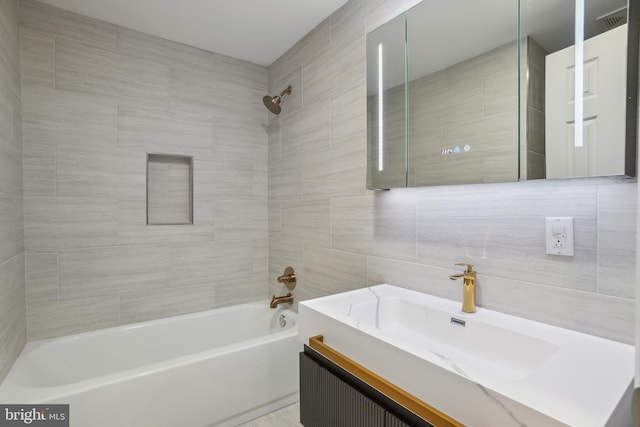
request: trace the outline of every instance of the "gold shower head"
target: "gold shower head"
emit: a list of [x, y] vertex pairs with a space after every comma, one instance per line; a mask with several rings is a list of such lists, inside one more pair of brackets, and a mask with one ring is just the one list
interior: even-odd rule
[[284, 95], [290, 95], [293, 89], [290, 84], [286, 89], [281, 92], [280, 95], [274, 96], [273, 97], [268, 95], [263, 97], [263, 102], [267, 109], [274, 114], [278, 115], [281, 111], [281, 102]]

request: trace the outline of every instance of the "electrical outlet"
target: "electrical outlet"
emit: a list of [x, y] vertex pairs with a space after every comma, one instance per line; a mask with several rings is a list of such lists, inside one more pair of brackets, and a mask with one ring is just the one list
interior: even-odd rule
[[553, 237], [552, 245], [554, 249], [562, 249], [566, 248], [566, 236], [563, 232], [562, 234], [554, 234]]
[[573, 256], [574, 254], [573, 235], [573, 218], [569, 217], [550, 217], [545, 219], [546, 254], [556, 255]]

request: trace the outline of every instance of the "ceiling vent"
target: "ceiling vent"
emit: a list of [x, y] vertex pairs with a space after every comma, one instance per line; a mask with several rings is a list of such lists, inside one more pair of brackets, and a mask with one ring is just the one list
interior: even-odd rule
[[606, 31], [625, 24], [627, 23], [627, 9], [628, 8], [624, 7], [599, 17], [596, 20], [601, 30], [602, 31]]

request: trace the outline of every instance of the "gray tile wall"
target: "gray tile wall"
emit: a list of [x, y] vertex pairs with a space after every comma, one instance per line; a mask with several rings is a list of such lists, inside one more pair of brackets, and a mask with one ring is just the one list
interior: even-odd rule
[[20, 78], [19, 5], [17, 0], [0, 1], [0, 382], [4, 378], [26, 341], [25, 270], [24, 239], [22, 158], [23, 154]]
[[[22, 0], [20, 17], [24, 150], [24, 200], [28, 339], [33, 340], [266, 298], [268, 269], [267, 114], [260, 99], [267, 93], [267, 68], [168, 41], [51, 7], [32, 0]], [[146, 226], [146, 152], [194, 156], [194, 225]], [[12, 182], [12, 188], [0, 189], [0, 207], [21, 216], [21, 172], [12, 160], [14, 153], [4, 141], [0, 157], [2, 175], [15, 168], [18, 178], [3, 176], [0, 183]], [[0, 247], [0, 257], [22, 263], [22, 239], [11, 247]], [[0, 224], [0, 233], [15, 233], [9, 224]], [[11, 39], [2, 34], [1, 41], [17, 39], [17, 21]], [[14, 69], [4, 77], [18, 75], [17, 61]], [[4, 9], [14, 1], [1, 2]], [[6, 115], [0, 107], [0, 121]], [[17, 166], [22, 155], [15, 154]]]
[[[429, 187], [375, 192], [366, 191], [366, 129], [365, 34], [409, 7], [415, 0], [352, 0], [318, 26], [269, 67], [270, 93], [275, 93], [292, 83], [294, 94], [285, 100], [281, 116], [272, 116], [269, 125], [269, 282], [272, 293], [280, 294], [286, 291], [274, 281], [287, 265], [293, 265], [300, 279], [293, 296], [299, 300], [385, 282], [457, 300], [461, 299], [460, 284], [446, 278], [460, 269], [452, 264], [465, 261], [476, 265], [479, 283], [479, 303], [485, 307], [629, 343], [634, 341], [636, 198], [637, 183], [622, 179], [600, 179]], [[544, 235], [546, 216], [574, 216], [576, 256], [570, 258], [545, 255]]]

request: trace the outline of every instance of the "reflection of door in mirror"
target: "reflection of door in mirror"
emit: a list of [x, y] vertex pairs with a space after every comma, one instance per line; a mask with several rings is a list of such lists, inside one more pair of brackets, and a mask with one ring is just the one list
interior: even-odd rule
[[[368, 188], [386, 188], [592, 176], [620, 175], [635, 176], [636, 162], [638, 26], [640, 19], [640, 0], [423, 0], [407, 12], [367, 34], [367, 64]], [[578, 63], [585, 71], [574, 76], [572, 52], [584, 53]], [[583, 125], [577, 128], [575, 144], [573, 122], [578, 114]], [[574, 44], [584, 49], [573, 49]]]
[[546, 63], [546, 108], [547, 112], [546, 129], [546, 138], [554, 143], [547, 146], [546, 158], [547, 178], [559, 178], [616, 175], [624, 174], [625, 131], [627, 26], [623, 25], [584, 41], [583, 90], [583, 136], [582, 141], [575, 140], [575, 121], [574, 117], [575, 99], [575, 47], [571, 46], [547, 56]]

